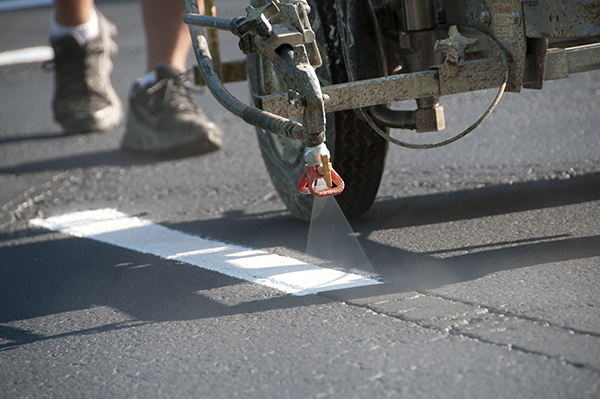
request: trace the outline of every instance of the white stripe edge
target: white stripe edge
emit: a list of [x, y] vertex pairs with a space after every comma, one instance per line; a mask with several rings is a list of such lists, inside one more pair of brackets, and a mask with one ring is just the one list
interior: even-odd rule
[[45, 6], [49, 6], [53, 4], [53, 0], [6, 0], [4, 1], [0, 1], [0, 11], [8, 11], [29, 8]]
[[340, 289], [354, 288], [362, 286], [381, 284], [383, 282], [358, 275], [321, 267], [300, 261], [296, 259], [249, 248], [210, 240], [164, 227], [147, 220], [125, 214], [115, 209], [106, 208], [96, 210], [82, 211], [46, 218], [37, 218], [29, 221], [29, 225], [47, 229], [78, 237], [90, 239], [132, 250], [182, 262], [224, 274], [233, 277], [260, 284], [291, 294], [299, 296]]
[[54, 57], [54, 50], [49, 46], [35, 46], [37, 47], [32, 47], [15, 50], [0, 52], [0, 66], [29, 63], [42, 62], [52, 60]]

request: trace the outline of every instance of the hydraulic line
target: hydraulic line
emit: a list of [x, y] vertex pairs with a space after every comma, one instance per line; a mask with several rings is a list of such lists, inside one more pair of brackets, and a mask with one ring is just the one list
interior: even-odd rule
[[189, 25], [191, 24], [205, 27], [209, 28], [222, 30], [226, 30], [230, 31], [235, 34], [235, 31], [238, 20], [237, 18], [233, 19], [228, 19], [216, 17], [188, 13], [184, 17], [184, 22]]
[[416, 111], [412, 110], [397, 110], [391, 109], [384, 105], [370, 107], [369, 112], [373, 119], [387, 127], [403, 129], [416, 129], [417, 126], [416, 121]]
[[[229, 93], [221, 81], [214, 67], [206, 39], [200, 26], [195, 24], [195, 21], [203, 25], [207, 24], [219, 28], [225, 28], [230, 31], [236, 20], [227, 20], [222, 18], [199, 16], [197, 5], [191, 0], [185, 0], [187, 15], [185, 21], [190, 21], [189, 25], [198, 65], [205, 81], [211, 92], [221, 105], [237, 116], [241, 118], [247, 123], [289, 139], [303, 140], [303, 126], [298, 122], [287, 119], [245, 104]], [[203, 17], [199, 19], [195, 16]]]

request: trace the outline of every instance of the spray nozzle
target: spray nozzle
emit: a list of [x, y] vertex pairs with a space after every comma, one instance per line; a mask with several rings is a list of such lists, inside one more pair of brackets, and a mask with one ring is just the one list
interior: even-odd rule
[[[322, 197], [340, 194], [344, 188], [344, 182], [332, 167], [329, 161], [330, 153], [324, 143], [318, 146], [306, 148], [304, 156], [306, 164], [304, 172], [298, 183], [297, 187], [300, 193], [305, 194], [311, 194], [317, 197]], [[320, 178], [324, 180], [327, 188], [322, 190], [317, 188], [317, 182]]]

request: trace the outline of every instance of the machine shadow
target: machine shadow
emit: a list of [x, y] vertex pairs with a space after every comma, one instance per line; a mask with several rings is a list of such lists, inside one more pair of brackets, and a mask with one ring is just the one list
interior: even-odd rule
[[[131, 317], [129, 321], [66, 332], [70, 335], [94, 334], [166, 321], [192, 320], [294, 308], [323, 303], [339, 297], [347, 299], [430, 289], [476, 279], [491, 273], [559, 261], [600, 256], [600, 236], [574, 237], [563, 235], [530, 238], [518, 241], [493, 243], [487, 246], [456, 248], [460, 255], [439, 259], [434, 252], [417, 253], [368, 240], [369, 232], [388, 228], [397, 228], [473, 218], [600, 200], [600, 175], [590, 175], [566, 181], [539, 182], [417, 197], [378, 201], [371, 212], [351, 223], [374, 269], [380, 273], [385, 284], [301, 297], [290, 296], [271, 289], [187, 264], [129, 250], [90, 240], [66, 237], [58, 233], [35, 230], [2, 234], [0, 241], [0, 324], [104, 306], [116, 309]], [[228, 213], [217, 219], [174, 224], [169, 227], [208, 238], [300, 257], [306, 246], [309, 224], [295, 219], [285, 211], [249, 215], [240, 211]], [[1, 350], [9, 350], [23, 344], [52, 338], [5, 325], [0, 327]]]
[[375, 230], [416, 226], [485, 217], [538, 209], [549, 208], [600, 200], [600, 173], [596, 173], [563, 180], [551, 180], [524, 182], [507, 185], [492, 186], [476, 189], [377, 201], [366, 215], [352, 221], [353, 226], [358, 229]]
[[[464, 247], [451, 250], [452, 256], [440, 258], [436, 252], [418, 253], [368, 240], [370, 233], [377, 231], [472, 219], [538, 209], [549, 208], [600, 200], [600, 173], [563, 180], [529, 182], [413, 197], [377, 201], [368, 213], [351, 221], [352, 227], [370, 262], [385, 283], [396, 287], [371, 286], [367, 291], [392, 289], [411, 290], [431, 289], [442, 286], [476, 279], [495, 272], [542, 264], [550, 262], [600, 256], [600, 236], [583, 237], [572, 237], [564, 234], [540, 237], [529, 237], [519, 240], [503, 240], [483, 246], [475, 246], [465, 243]], [[248, 214], [239, 211], [224, 214], [222, 218], [174, 224], [169, 227], [214, 239], [257, 248], [267, 248], [272, 251], [310, 261], [305, 254], [309, 225], [293, 218], [286, 213]], [[326, 261], [318, 265], [329, 267]]]
[[[468, 245], [448, 250], [415, 253], [394, 248], [363, 238], [376, 231], [459, 221], [540, 209], [558, 207], [600, 200], [600, 174], [592, 174], [565, 180], [528, 182], [416, 197], [378, 201], [368, 214], [354, 220], [352, 226], [361, 236], [361, 243], [374, 267], [384, 278], [387, 286], [375, 294], [433, 289], [448, 285], [477, 279], [496, 272], [549, 263], [600, 256], [600, 235], [584, 237], [571, 237], [568, 233], [538, 237], [533, 236], [518, 240], [502, 240], [484, 245]], [[345, 289], [344, 298], [372, 296], [378, 287], [367, 287], [353, 291]], [[443, 253], [446, 257], [442, 258], [435, 256]]]
[[66, 136], [61, 133], [39, 133], [32, 135], [16, 135], [12, 136], [0, 137], [0, 145], [10, 144], [28, 141], [41, 140], [51, 140], [63, 138]]
[[160, 163], [173, 160], [171, 158], [159, 157], [154, 155], [148, 154], [129, 152], [115, 149], [62, 157], [62, 158], [25, 163], [7, 167], [0, 168], [0, 174], [11, 174], [34, 173], [49, 171], [54, 171], [67, 170], [77, 168], [91, 168], [101, 166], [118, 166], [122, 167], [133, 166], [140, 166]]
[[135, 327], [143, 324], [222, 317], [306, 306], [328, 302], [326, 298], [314, 296], [290, 296], [278, 291], [184, 263], [113, 246], [92, 240], [67, 237], [58, 233], [32, 229], [29, 233], [3, 234], [0, 238], [0, 324], [91, 309], [97, 307], [110, 307], [124, 314], [125, 321], [112, 322], [96, 327], [76, 328], [72, 331], [50, 336], [32, 333], [13, 325], [0, 325], [0, 351], [11, 349], [23, 344], [65, 336], [88, 335]]

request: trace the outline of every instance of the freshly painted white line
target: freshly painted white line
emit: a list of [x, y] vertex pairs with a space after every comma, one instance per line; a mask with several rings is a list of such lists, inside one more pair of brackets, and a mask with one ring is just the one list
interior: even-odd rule
[[0, 52], [0, 66], [18, 64], [40, 62], [51, 60], [54, 58], [54, 53], [52, 48], [48, 46], [36, 46], [38, 47], [33, 47], [10, 51]]
[[325, 291], [377, 284], [381, 282], [358, 275], [320, 267], [291, 258], [267, 252], [210, 240], [173, 230], [140, 218], [130, 216], [113, 209], [101, 209], [71, 213], [45, 219], [38, 218], [30, 221], [31, 226], [41, 227], [79, 237], [87, 238], [144, 253], [152, 254], [167, 259], [173, 259], [238, 278], [262, 284], [295, 295], [307, 295]]
[[53, 0], [6, 0], [4, 1], [0, 1], [0, 11], [7, 11], [20, 9], [37, 7], [44, 6], [48, 6], [53, 4]]

